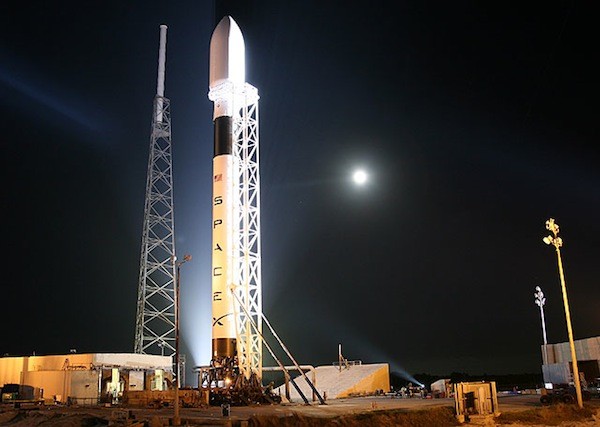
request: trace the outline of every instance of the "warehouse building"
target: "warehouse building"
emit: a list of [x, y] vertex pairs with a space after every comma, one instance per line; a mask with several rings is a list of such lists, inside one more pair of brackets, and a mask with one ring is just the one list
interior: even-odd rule
[[[572, 361], [569, 342], [563, 342], [554, 344], [542, 345], [542, 356], [547, 358], [546, 363], [542, 366], [544, 379], [544, 383], [551, 383], [555, 384], [568, 383], [572, 381]], [[583, 381], [588, 382], [600, 378], [600, 337], [593, 337], [574, 341], [578, 368]]]
[[97, 404], [107, 402], [118, 402], [125, 391], [144, 390], [165, 390], [170, 386], [173, 378], [172, 358], [167, 356], [121, 353], [105, 353], [83, 354], [72, 353], [64, 355], [5, 357], [0, 358], [0, 385], [3, 389], [2, 400], [15, 399], [43, 400], [48, 403]]

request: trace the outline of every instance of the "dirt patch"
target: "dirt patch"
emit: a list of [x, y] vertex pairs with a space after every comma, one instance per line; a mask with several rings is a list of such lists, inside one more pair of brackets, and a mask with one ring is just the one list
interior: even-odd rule
[[22, 418], [22, 414], [18, 411], [10, 411], [6, 412], [0, 413], [0, 425], [4, 425], [15, 421], [20, 417]]
[[336, 426], [345, 427], [367, 427], [371, 426], [384, 427], [418, 427], [422, 426], [435, 427], [442, 427], [455, 426], [459, 425], [451, 408], [436, 408], [428, 410], [406, 412], [393, 410], [379, 411], [339, 416], [332, 418], [324, 418], [308, 417], [295, 413], [290, 416], [285, 417], [269, 416], [254, 416], [247, 421], [250, 427], [275, 427], [279, 426], [290, 427], [294, 426], [309, 427], [332, 427]]
[[[182, 416], [187, 426], [222, 425], [229, 423], [233, 426], [248, 425], [254, 427], [298, 426], [315, 427], [393, 427], [441, 427], [458, 426], [453, 407], [448, 405], [415, 409], [415, 405], [407, 406], [408, 402], [377, 401], [371, 400], [352, 402], [345, 401], [329, 406], [269, 406], [235, 408], [230, 417], [223, 417], [217, 408], [184, 409]], [[0, 426], [19, 427], [102, 427], [110, 424], [114, 426], [159, 427], [167, 426], [173, 414], [171, 410], [149, 410], [118, 408], [52, 408], [42, 409], [34, 408], [15, 410], [11, 408], [0, 409]], [[600, 401], [588, 401], [584, 410], [579, 410], [576, 405], [555, 405], [542, 408], [537, 401], [524, 399], [520, 407], [515, 400], [510, 405], [499, 405], [503, 415], [497, 418], [472, 416], [471, 422], [463, 426], [540, 427], [552, 426], [567, 427], [600, 427]], [[403, 406], [389, 407], [383, 405], [397, 403]]]
[[597, 411], [587, 406], [581, 409], [574, 405], [566, 405], [560, 404], [551, 406], [501, 414], [496, 420], [496, 424], [531, 425], [557, 426], [567, 422], [571, 425], [593, 425], [598, 425]]
[[45, 412], [43, 413], [36, 411], [31, 411], [26, 413], [22, 412], [15, 416], [11, 419], [4, 422], [0, 422], [0, 425], [8, 425], [14, 427], [33, 427], [37, 426], [50, 427], [103, 427], [108, 425], [108, 420], [88, 414], [82, 414], [78, 413], [70, 414], [65, 414]]
[[[328, 418], [309, 417], [296, 413], [286, 417], [268, 416], [255, 416], [249, 419], [249, 427], [275, 427], [279, 426], [290, 427], [296, 426], [307, 427], [354, 427], [365, 426], [390, 427], [394, 426], [403, 427], [445, 427], [462, 425], [456, 421], [453, 408], [441, 407], [427, 410], [411, 411], [393, 410], [377, 411], [346, 415]], [[558, 405], [549, 407], [544, 407], [506, 413], [494, 419], [487, 419], [485, 425], [492, 426], [510, 425], [512, 427], [555, 426], [568, 427], [587, 427], [600, 426], [600, 411], [594, 408], [586, 407], [580, 411], [575, 405]], [[473, 423], [464, 425], [473, 425], [478, 423]]]

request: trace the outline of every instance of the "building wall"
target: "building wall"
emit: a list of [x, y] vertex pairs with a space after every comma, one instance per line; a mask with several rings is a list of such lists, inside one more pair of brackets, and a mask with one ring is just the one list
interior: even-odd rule
[[[600, 360], [600, 337], [593, 337], [585, 339], [577, 340], [574, 341], [578, 361], [589, 360]], [[572, 362], [569, 342], [562, 342], [564, 343], [550, 344], [547, 345], [548, 355], [548, 364]], [[544, 350], [542, 345], [542, 355]]]
[[123, 384], [122, 388], [127, 390], [131, 389], [138, 390], [149, 389], [150, 382], [147, 378], [154, 378], [157, 372], [168, 381], [172, 378], [172, 372], [171, 357], [139, 354], [73, 354], [63, 355], [37, 356], [19, 357], [6, 357], [0, 358], [0, 387], [6, 384], [16, 384], [27, 385], [42, 389], [44, 398], [49, 400], [56, 396], [59, 401], [65, 402], [68, 397], [79, 399], [77, 403], [92, 403], [107, 393], [107, 382], [111, 380], [111, 372], [113, 368], [118, 369], [119, 379]]
[[168, 371], [172, 371], [172, 360], [171, 356], [163, 356], [143, 354], [127, 353], [98, 353], [93, 355], [92, 363], [96, 366], [118, 366], [124, 368], [147, 369], [162, 369]]
[[69, 396], [79, 399], [96, 399], [99, 397], [98, 382], [98, 378], [99, 372], [95, 370], [90, 371], [71, 371], [69, 372], [71, 379]]
[[[572, 361], [569, 341], [564, 343], [550, 344], [547, 345], [548, 360], [546, 364], [542, 366], [544, 381], [547, 383], [559, 384], [572, 382]], [[575, 340], [574, 342], [576, 354], [578, 362], [577, 364], [580, 373], [586, 381], [596, 379], [600, 373], [600, 337], [592, 337], [587, 339]], [[542, 356], [544, 353], [544, 345], [541, 346]]]
[[[22, 372], [27, 370], [27, 357], [6, 357], [4, 358], [0, 358], [0, 386], [7, 384], [22, 384]], [[25, 368], [23, 367], [25, 362]]]
[[70, 391], [70, 377], [71, 371], [34, 371], [30, 372], [27, 372], [22, 384], [30, 385], [42, 389], [44, 399], [52, 399], [55, 395], [58, 401], [65, 401]]
[[129, 379], [128, 390], [132, 391], [143, 390], [145, 389], [145, 371], [129, 371]]
[[93, 360], [93, 354], [74, 354], [60, 355], [36, 356], [29, 356], [24, 359], [28, 359], [27, 370], [30, 371], [55, 371], [67, 369], [91, 369]]

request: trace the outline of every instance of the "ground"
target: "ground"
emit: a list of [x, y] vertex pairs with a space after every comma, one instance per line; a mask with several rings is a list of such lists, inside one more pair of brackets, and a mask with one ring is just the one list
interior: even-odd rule
[[[459, 425], [453, 416], [453, 399], [403, 399], [380, 396], [334, 400], [328, 401], [326, 406], [315, 404], [309, 406], [296, 404], [241, 407], [231, 407], [229, 416], [224, 416], [221, 407], [195, 408], [181, 408], [182, 425], [197, 426], [213, 425], [282, 426], [420, 426], [428, 427]], [[0, 424], [16, 427], [91, 426], [140, 426], [156, 427], [170, 424], [173, 414], [173, 408], [154, 409], [113, 407], [49, 407], [29, 406], [17, 410], [10, 406], [5, 406], [0, 411]], [[583, 427], [600, 426], [600, 398], [587, 402], [583, 411], [578, 411], [576, 405], [541, 406], [537, 394], [499, 397], [500, 418], [472, 418], [469, 425], [483, 425], [492, 426], [509, 425], [513, 427], [558, 425], [562, 427]]]

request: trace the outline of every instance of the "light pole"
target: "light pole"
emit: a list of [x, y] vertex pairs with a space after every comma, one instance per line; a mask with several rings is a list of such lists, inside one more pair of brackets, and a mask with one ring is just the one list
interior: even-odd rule
[[577, 359], [574, 342], [567, 294], [560, 249], [562, 246], [563, 242], [562, 238], [558, 236], [559, 231], [559, 227], [553, 218], [546, 221], [546, 229], [553, 233], [543, 238], [544, 243], [555, 246], [556, 251], [560, 278], [568, 333], [571, 353], [573, 371], [574, 383], [576, 391], [577, 400], [579, 408], [583, 408], [583, 404]]
[[535, 300], [535, 304], [540, 307], [540, 311], [542, 327], [543, 334], [544, 352], [544, 359], [543, 363], [548, 365], [547, 343], [546, 328], [545, 324], [544, 307], [546, 300], [544, 294], [539, 286], [536, 286], [536, 291], [534, 294]]
[[176, 305], [175, 310], [175, 328], [176, 332], [175, 349], [176, 372], [175, 391], [174, 414], [173, 424], [177, 426], [181, 425], [181, 420], [179, 412], [179, 395], [180, 379], [179, 346], [179, 318], [180, 272], [181, 266], [186, 262], [192, 259], [191, 255], [186, 254], [182, 261], [177, 262], [176, 257], [172, 258], [176, 265], [176, 290], [175, 301]]

